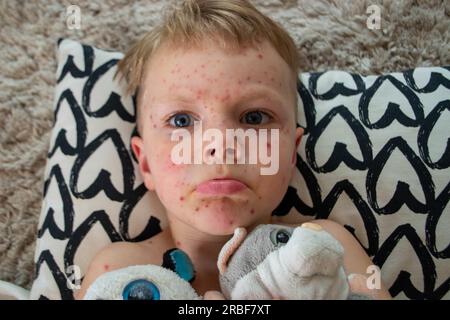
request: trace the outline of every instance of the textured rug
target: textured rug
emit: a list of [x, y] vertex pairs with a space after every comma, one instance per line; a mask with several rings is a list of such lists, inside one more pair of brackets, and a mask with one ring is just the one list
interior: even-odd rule
[[[34, 267], [33, 258], [38, 219], [40, 213], [44, 171], [53, 117], [52, 109], [56, 67], [55, 52], [57, 38], [62, 37], [76, 39], [99, 47], [123, 51], [144, 32], [156, 24], [161, 17], [161, 11], [170, 1], [131, 1], [110, 0], [97, 3], [89, 1], [55, 1], [24, 2], [4, 0], [0, 2], [0, 240], [0, 279], [12, 282], [29, 289], [32, 282]], [[329, 69], [339, 69], [366, 74], [377, 74], [407, 69], [419, 66], [450, 65], [450, 1], [440, 0], [401, 1], [319, 0], [253, 0], [254, 5], [286, 27], [297, 43], [303, 71], [321, 71]], [[81, 11], [81, 29], [70, 30], [66, 23], [66, 9], [70, 4], [78, 5]], [[372, 30], [365, 26], [369, 15], [366, 11], [371, 4], [378, 4], [381, 16], [381, 29]]]

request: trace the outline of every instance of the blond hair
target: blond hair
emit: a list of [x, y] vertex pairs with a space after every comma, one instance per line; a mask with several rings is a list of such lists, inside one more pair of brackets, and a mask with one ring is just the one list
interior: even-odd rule
[[190, 47], [199, 45], [207, 39], [219, 41], [224, 48], [242, 48], [248, 45], [253, 45], [265, 40], [269, 42], [291, 69], [294, 79], [297, 79], [299, 68], [299, 58], [294, 41], [284, 29], [271, 19], [260, 12], [249, 1], [241, 0], [186, 0], [166, 14], [161, 24], [155, 27], [131, 47], [124, 57], [118, 64], [118, 72], [127, 82], [127, 94], [136, 94], [145, 75], [145, 65], [155, 52], [164, 45], [173, 45], [179, 47]]

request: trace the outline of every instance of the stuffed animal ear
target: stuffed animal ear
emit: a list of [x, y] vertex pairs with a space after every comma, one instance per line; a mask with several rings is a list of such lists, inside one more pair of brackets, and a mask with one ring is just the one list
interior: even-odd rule
[[227, 265], [230, 258], [241, 244], [244, 240], [247, 234], [246, 229], [241, 227], [235, 229], [233, 237], [223, 246], [219, 254], [217, 264], [219, 271], [221, 275], [226, 271]]
[[173, 248], [166, 251], [163, 256], [163, 262], [162, 267], [169, 269], [176, 273], [183, 279], [191, 283], [195, 278], [195, 271], [192, 263], [188, 255], [183, 251], [177, 248]]

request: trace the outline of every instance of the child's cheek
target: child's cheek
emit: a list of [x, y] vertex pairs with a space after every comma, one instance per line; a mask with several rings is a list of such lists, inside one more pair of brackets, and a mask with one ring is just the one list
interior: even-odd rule
[[163, 166], [163, 171], [168, 174], [174, 174], [178, 171], [182, 170], [185, 165], [183, 164], [177, 164], [172, 161], [171, 155], [169, 155], [164, 158], [163, 159], [162, 168]]

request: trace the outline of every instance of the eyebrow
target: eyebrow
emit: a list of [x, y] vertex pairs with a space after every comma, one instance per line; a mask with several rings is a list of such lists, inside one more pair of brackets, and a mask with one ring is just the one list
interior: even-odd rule
[[[283, 104], [282, 99], [280, 94], [273, 90], [269, 89], [254, 89], [247, 92], [243, 94], [237, 99], [236, 103], [240, 103], [251, 100], [258, 99], [269, 99], [272, 103]], [[190, 103], [195, 100], [194, 98], [195, 94], [189, 94], [177, 93], [169, 98], [168, 100], [183, 103]]]

